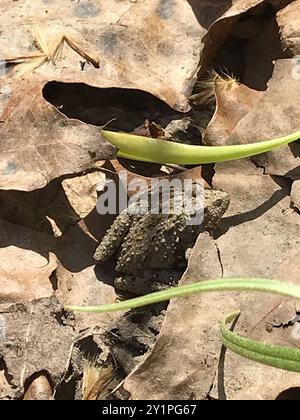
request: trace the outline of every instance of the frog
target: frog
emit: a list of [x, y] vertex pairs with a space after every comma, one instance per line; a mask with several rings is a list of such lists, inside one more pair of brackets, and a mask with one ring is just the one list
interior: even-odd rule
[[187, 265], [187, 256], [194, 245], [199, 234], [204, 231], [213, 232], [219, 225], [221, 219], [229, 207], [230, 199], [228, 193], [218, 190], [204, 189], [202, 201], [196, 200], [196, 192], [193, 193], [192, 206], [182, 206], [183, 201], [186, 196], [186, 191], [182, 190], [174, 192], [171, 198], [172, 205], [168, 207], [168, 212], [164, 212], [161, 203], [157, 204], [156, 211], [149, 211], [149, 204], [153, 191], [130, 205], [118, 215], [98, 246], [94, 254], [94, 259], [97, 264], [103, 264], [113, 256], [116, 256], [114, 287], [123, 294], [137, 296], [160, 290], [175, 285], [178, 281]]

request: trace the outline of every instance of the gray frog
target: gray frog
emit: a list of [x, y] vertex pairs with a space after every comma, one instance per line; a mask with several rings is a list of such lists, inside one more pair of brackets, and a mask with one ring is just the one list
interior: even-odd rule
[[[230, 201], [228, 194], [222, 191], [206, 189], [204, 193], [204, 207], [202, 202], [195, 204], [196, 198], [191, 199], [194, 205], [191, 210], [181, 205], [184, 198], [184, 191], [176, 191], [173, 196], [170, 215], [163, 213], [161, 204], [158, 214], [147, 213], [149, 202], [149, 196], [137, 203], [133, 203], [117, 217], [93, 255], [97, 263], [102, 263], [109, 259], [112, 255], [118, 252], [115, 270], [118, 275], [114, 283], [117, 290], [135, 295], [141, 295], [173, 285], [174, 281], [179, 279], [178, 275], [186, 265], [186, 250], [193, 246], [200, 232], [205, 231], [213, 231], [228, 208]], [[202, 223], [190, 224], [195, 217], [195, 213], [200, 214], [202, 210]]]

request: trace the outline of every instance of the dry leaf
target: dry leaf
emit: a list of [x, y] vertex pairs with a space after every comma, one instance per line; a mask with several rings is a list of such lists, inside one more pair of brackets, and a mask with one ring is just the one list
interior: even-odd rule
[[45, 80], [54, 80], [63, 82], [82, 83], [97, 87], [116, 87], [140, 89], [154, 94], [178, 110], [185, 111], [189, 109], [188, 97], [192, 90], [197, 70], [200, 55], [201, 39], [205, 32], [205, 28], [201, 27], [189, 3], [185, 0], [148, 0], [141, 2], [126, 0], [117, 3], [113, 0], [82, 0], [75, 2], [68, 0], [63, 4], [56, 2], [46, 3], [33, 3], [27, 0], [16, 2], [6, 2], [2, 7], [2, 19], [6, 24], [1, 38], [0, 49], [2, 57], [15, 61], [26, 60], [26, 65], [22, 65], [18, 70], [22, 75], [34, 70]]
[[56, 257], [53, 253], [49, 253], [50, 249], [54, 247], [53, 238], [44, 234], [23, 227], [0, 221], [1, 230], [0, 249], [0, 303], [4, 303], [23, 302], [44, 297], [50, 297], [53, 293], [53, 288], [50, 278], [56, 267], [57, 262]]
[[[58, 282], [57, 284], [58, 288], [56, 295], [59, 301], [65, 305], [69, 304], [84, 305], [95, 305], [108, 304], [116, 301], [117, 297], [111, 281], [105, 281], [106, 277], [103, 273], [99, 273], [94, 266], [87, 267], [78, 272], [70, 272], [60, 265], [59, 265], [56, 273]], [[87, 314], [75, 313], [75, 325], [77, 330], [80, 331], [87, 329], [97, 328], [104, 331], [117, 316], [117, 314], [106, 314], [100, 317], [98, 314]]]
[[263, 7], [265, 2], [262, 0], [236, 0], [232, 1], [223, 2], [214, 5], [218, 12], [222, 11], [224, 12], [219, 14], [218, 19], [212, 21], [208, 33], [204, 36], [203, 41], [205, 45], [202, 56], [202, 66], [205, 71], [207, 64], [211, 63], [215, 55], [219, 49], [224, 43], [234, 28], [242, 14], [252, 9], [254, 12], [256, 8], [260, 14], [260, 8]]
[[242, 80], [244, 84], [251, 88], [262, 92], [268, 88], [268, 82], [272, 77], [274, 69], [274, 62], [277, 60], [287, 58], [290, 56], [282, 44], [278, 27], [275, 16], [269, 16], [267, 15], [260, 18], [259, 21], [262, 26], [254, 38], [249, 41], [244, 47], [245, 67], [244, 74]]
[[0, 399], [3, 400], [7, 400], [12, 398], [13, 396], [13, 392], [6, 378], [4, 370], [1, 369], [0, 372]]
[[105, 181], [105, 173], [96, 171], [95, 172], [84, 175], [81, 176], [63, 180], [62, 185], [67, 197], [70, 204], [80, 219], [83, 219], [95, 208], [97, 200], [97, 184]]
[[300, 211], [300, 180], [297, 180], [293, 182], [291, 193], [291, 201], [294, 206]]
[[[207, 296], [200, 298], [196, 296], [185, 299], [178, 299], [171, 301], [158, 339], [149, 355], [137, 369], [125, 379], [124, 388], [129, 391], [133, 400], [147, 399], [160, 400], [176, 399], [181, 400], [205, 399], [213, 381], [219, 352], [210, 350], [219, 349], [218, 334], [218, 322], [215, 322], [215, 310], [220, 310], [220, 301], [225, 302], [225, 294], [219, 300], [213, 299], [207, 300]], [[201, 272], [197, 279], [189, 277], [186, 282], [198, 280], [205, 277], [205, 271], [216, 277], [220, 277], [222, 272], [218, 257], [217, 249], [208, 234], [204, 234], [199, 241], [199, 248], [196, 244], [195, 250], [200, 249], [200, 244], [206, 243], [206, 247], [199, 256], [197, 252], [197, 260], [192, 259], [193, 269]]]
[[0, 218], [11, 223], [19, 225], [51, 235], [55, 234], [59, 236], [70, 228], [79, 222], [80, 218], [71, 205], [59, 179], [49, 183], [45, 188], [29, 192], [12, 190], [0, 190]]
[[12, 305], [1, 312], [2, 323], [4, 326], [4, 334], [0, 341], [0, 356], [3, 360], [5, 364], [5, 369], [10, 378], [10, 382], [15, 388], [15, 392], [23, 392], [23, 388], [26, 380], [37, 372], [46, 371], [54, 385], [57, 385], [60, 381], [67, 368], [67, 364], [75, 334], [72, 316], [65, 313], [55, 298], [46, 298], [37, 300], [24, 304]]
[[90, 362], [85, 365], [83, 373], [83, 380], [82, 384], [83, 400], [97, 400], [102, 392], [103, 392], [108, 384], [112, 381], [113, 377], [113, 372], [114, 370], [112, 365], [107, 367], [103, 367], [97, 366], [91, 362]]
[[220, 78], [215, 81], [216, 108], [215, 113], [206, 130], [203, 140], [206, 145], [221, 145], [225, 143], [228, 144], [226, 141], [242, 118], [246, 116], [253, 108], [261, 97], [261, 93], [251, 89], [231, 79], [227, 79], [223, 80]]
[[52, 400], [53, 398], [53, 391], [49, 382], [48, 377], [43, 374], [39, 374], [30, 384], [24, 395], [23, 400]]
[[[114, 156], [114, 148], [103, 140], [97, 127], [87, 125], [79, 121], [69, 120], [45, 100], [42, 95], [42, 88], [43, 84], [36, 76], [31, 80], [27, 79], [17, 82], [11, 86], [12, 95], [3, 112], [2, 117], [3, 121], [0, 125], [1, 147], [0, 172], [0, 189], [11, 189], [29, 191], [44, 187], [53, 179], [63, 175], [78, 173], [91, 167], [93, 162]], [[0, 88], [5, 82], [0, 80]]]
[[[289, 5], [285, 8], [278, 12], [277, 17], [277, 21], [280, 29], [282, 42], [287, 49], [295, 55], [300, 54], [300, 0], [295, 0]], [[299, 65], [299, 62], [295, 63]]]
[[[298, 105], [298, 99], [300, 91], [300, 83], [292, 77], [293, 65], [292, 60], [286, 60], [280, 60], [275, 63], [274, 73], [267, 90], [260, 99], [244, 118], [241, 119], [231, 133], [229, 137], [223, 139], [223, 144], [238, 144], [251, 143], [278, 137], [283, 136], [298, 130], [300, 125], [300, 113]], [[285, 146], [266, 154], [256, 156], [252, 158], [258, 165], [265, 168], [265, 172], [274, 175], [278, 175], [287, 176], [293, 179], [297, 178], [299, 174], [299, 167], [300, 146], [297, 142], [289, 146]], [[209, 130], [214, 130], [213, 123], [209, 126]], [[221, 137], [217, 137], [216, 142], [221, 143]], [[214, 141], [211, 136], [211, 143]]]
[[[273, 322], [272, 317], [285, 324], [295, 315], [295, 310], [291, 312], [290, 303], [282, 313], [275, 312], [282, 302], [281, 298], [265, 295], [259, 296], [247, 293], [215, 293], [211, 295], [196, 296], [186, 299], [179, 299], [170, 303], [162, 330], [151, 354], [125, 381], [124, 387], [131, 393], [133, 399], [205, 399], [208, 395], [220, 399], [236, 399], [251, 398], [272, 399], [289, 386], [299, 383], [298, 375], [274, 369], [245, 360], [228, 352], [225, 359], [227, 367], [223, 370], [224, 360], [219, 337], [219, 322], [230, 312], [241, 308], [245, 320], [241, 324], [240, 330], [243, 335], [250, 335], [256, 326], [254, 338], [275, 342], [281, 337], [280, 344], [291, 345], [281, 330], [270, 335], [266, 331], [266, 317]], [[279, 185], [267, 175], [231, 174], [218, 172], [214, 179], [215, 187], [229, 192], [231, 196], [231, 204], [228, 215], [223, 220], [219, 234], [227, 232], [214, 241], [206, 234], [200, 235], [190, 258], [188, 268], [182, 279], [182, 284], [208, 278], [256, 276], [286, 278], [279, 272], [281, 263], [287, 259], [298, 247], [298, 240], [300, 232], [300, 222], [299, 215], [290, 209], [289, 182], [283, 180]], [[293, 280], [299, 279], [299, 268], [295, 265]], [[210, 389], [216, 380], [213, 391]], [[294, 262], [298, 260], [295, 254]]]

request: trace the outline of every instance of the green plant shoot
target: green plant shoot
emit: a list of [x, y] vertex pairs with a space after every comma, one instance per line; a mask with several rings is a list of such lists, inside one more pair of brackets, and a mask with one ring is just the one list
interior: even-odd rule
[[[229, 278], [223, 279], [209, 280], [172, 288], [121, 302], [98, 306], [72, 306], [66, 305], [65, 309], [70, 311], [92, 313], [104, 313], [129, 310], [175, 298], [185, 297], [200, 293], [227, 291], [246, 291], [267, 292], [289, 297], [300, 299], [300, 286], [294, 284], [273, 280], [257, 278]], [[296, 372], [300, 372], [300, 350], [294, 349], [262, 343], [240, 336], [228, 330], [226, 324], [232, 322], [239, 316], [240, 312], [235, 312], [227, 317], [221, 326], [221, 338], [224, 345], [232, 351], [246, 358], [271, 366], [282, 369]]]
[[243, 337], [227, 329], [226, 324], [227, 324], [233, 321], [239, 316], [240, 312], [235, 312], [235, 313], [228, 315], [221, 326], [221, 338], [224, 345], [232, 351], [248, 359], [267, 365], [285, 370], [296, 372], [300, 372], [300, 350], [271, 344], [261, 343], [257, 341]]
[[65, 309], [70, 311], [94, 313], [102, 313], [128, 310], [164, 301], [175, 298], [185, 297], [200, 293], [227, 291], [248, 291], [267, 292], [300, 299], [300, 286], [293, 284], [274, 280], [255, 278], [227, 278], [225, 279], [207, 280], [182, 286], [178, 286], [132, 299], [116, 303], [98, 306], [65, 306]]
[[106, 140], [118, 149], [117, 156], [129, 159], [140, 161], [156, 163], [191, 165], [205, 164], [221, 162], [245, 158], [267, 152], [279, 147], [300, 139], [300, 130], [287, 136], [261, 142], [248, 144], [221, 146], [198, 146], [182, 144], [175, 142], [123, 133], [102, 130], [101, 133]]

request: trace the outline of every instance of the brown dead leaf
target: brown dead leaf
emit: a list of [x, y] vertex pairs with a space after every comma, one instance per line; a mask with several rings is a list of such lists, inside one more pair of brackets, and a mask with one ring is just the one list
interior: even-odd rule
[[[1, 145], [0, 176], [0, 189], [12, 189], [30, 191], [46, 186], [52, 179], [63, 175], [77, 173], [89, 168], [93, 162], [114, 156], [114, 148], [101, 138], [98, 128], [84, 124], [79, 121], [69, 120], [42, 98], [42, 90], [43, 82], [36, 77], [32, 80], [26, 79], [19, 81], [11, 86], [12, 95], [4, 110], [1, 118], [5, 121], [0, 124]], [[1, 84], [5, 84], [2, 79]]]
[[[162, 330], [152, 352], [136, 371], [125, 380], [125, 387], [132, 395], [133, 399], [151, 398], [156, 399], [204, 399], [208, 396], [219, 399], [273, 399], [282, 391], [291, 386], [297, 386], [299, 379], [297, 374], [285, 372], [247, 361], [229, 352], [224, 355], [219, 338], [219, 322], [229, 313], [238, 309], [242, 310], [243, 317], [239, 323], [238, 333], [265, 341], [286, 345], [293, 345], [286, 334], [282, 334], [282, 330], [276, 330], [271, 334], [266, 332], [266, 322], [280, 325], [288, 323], [295, 314], [295, 306], [290, 302], [279, 312], [278, 308], [285, 304], [282, 298], [269, 295], [255, 295], [247, 293], [215, 293], [211, 295], [199, 296], [171, 301]], [[289, 182], [282, 180], [277, 182], [267, 175], [234, 174], [217, 172], [214, 181], [216, 188], [221, 188], [231, 194], [231, 205], [228, 216], [223, 219], [219, 234], [226, 233], [214, 241], [206, 234], [200, 235], [190, 258], [188, 268], [182, 279], [182, 284], [208, 278], [249, 276], [285, 279], [287, 274], [280, 271], [281, 264], [297, 250], [300, 231], [300, 216], [290, 208], [289, 189]], [[300, 278], [296, 255], [295, 253], [293, 280]], [[249, 173], [253, 166], [249, 161]], [[210, 390], [215, 380], [214, 388]]]
[[62, 186], [65, 191], [66, 195], [71, 206], [78, 215], [80, 219], [83, 219], [95, 208], [97, 200], [97, 183], [103, 183], [105, 179], [105, 173], [96, 171], [91, 173], [77, 177], [66, 179], [62, 181]]
[[267, 87], [267, 82], [271, 78], [274, 66], [274, 60], [290, 57], [282, 44], [276, 20], [276, 11], [282, 9], [285, 5], [289, 3], [289, 0], [283, 1], [278, 0], [270, 1], [262, 1], [236, 0], [223, 16], [214, 22], [203, 39], [205, 46], [202, 56], [202, 68], [205, 72], [207, 65], [211, 65], [213, 59], [214, 66], [220, 70], [238, 75], [241, 82], [251, 88], [257, 90], [265, 90]]
[[49, 252], [54, 246], [53, 238], [44, 234], [23, 227], [0, 221], [1, 230], [0, 251], [0, 303], [6, 303], [23, 302], [34, 299], [51, 296], [53, 293], [53, 288], [50, 278], [55, 269], [57, 264], [55, 255]]
[[[295, 55], [300, 54], [300, 1], [296, 0], [282, 10], [278, 12], [277, 17], [277, 21], [280, 28], [282, 41], [287, 50]], [[299, 64], [300, 63], [294, 63]]]
[[[64, 305], [98, 305], [116, 302], [117, 297], [114, 288], [110, 282], [105, 281], [105, 277], [96, 272], [94, 265], [83, 269], [78, 272], [71, 272], [66, 270], [60, 263], [57, 270], [58, 289], [56, 295], [59, 301]], [[85, 314], [75, 313], [75, 325], [78, 332], [88, 328], [89, 329], [97, 328], [104, 331], [104, 330], [118, 314], [106, 314], [100, 317], [98, 314]]]
[[221, 10], [223, 7], [223, 14], [220, 14], [216, 20], [213, 20], [207, 34], [203, 38], [204, 47], [202, 55], [202, 68], [205, 70], [207, 66], [213, 59], [217, 52], [227, 39], [233, 30], [239, 19], [242, 14], [250, 10], [254, 13], [262, 14], [265, 6], [264, 0], [235, 0], [222, 3], [221, 5], [217, 4], [215, 6], [217, 10]]
[[[298, 105], [298, 97], [300, 93], [300, 86], [299, 81], [292, 78], [293, 64], [292, 60], [280, 60], [275, 63], [274, 72], [267, 91], [255, 107], [240, 123], [234, 131], [229, 139], [229, 143], [234, 142], [248, 143], [283, 136], [298, 130], [300, 126], [300, 111]], [[300, 168], [299, 164], [300, 146], [298, 142], [290, 146], [286, 146], [263, 155], [253, 157], [252, 160], [256, 162], [259, 166], [264, 167], [266, 173], [274, 175], [285, 175], [293, 179], [298, 177]]]
[[297, 180], [293, 182], [291, 194], [291, 201], [294, 206], [300, 211], [300, 180]]
[[[219, 136], [214, 138], [210, 135], [211, 141], [215, 144], [238, 144], [251, 143], [286, 135], [298, 130], [300, 126], [300, 113], [298, 105], [298, 99], [300, 92], [300, 82], [292, 77], [293, 64], [292, 60], [280, 60], [275, 63], [274, 73], [267, 90], [256, 104], [252, 108], [245, 117], [240, 120], [229, 137], [222, 137], [222, 129], [220, 134], [217, 130], [218, 124], [214, 130], [213, 121], [208, 129]], [[293, 179], [298, 177], [300, 168], [299, 164], [300, 148], [298, 143], [293, 144], [268, 153], [251, 158], [260, 166], [265, 168], [265, 172], [274, 175], [285, 175]]]
[[82, 386], [83, 400], [97, 400], [102, 392], [103, 393], [108, 384], [113, 380], [114, 374], [114, 370], [112, 365], [107, 367], [103, 367], [97, 366], [91, 362], [90, 362], [85, 365], [83, 373], [83, 382]]
[[[282, 394], [293, 388], [299, 387], [299, 374], [280, 370], [244, 359], [228, 351], [223, 359], [223, 368], [220, 372], [219, 381], [215, 380], [210, 396], [214, 398], [220, 397], [220, 390], [223, 398], [235, 400], [253, 399], [266, 400], [275, 400]], [[289, 300], [264, 295], [260, 295], [259, 302], [259, 308], [257, 303], [244, 300], [241, 307], [242, 314], [235, 328], [236, 332], [250, 337], [261, 342], [265, 342], [293, 348], [299, 348], [299, 325], [295, 320], [297, 312], [296, 302]], [[297, 247], [275, 270], [273, 276], [280, 279], [299, 283], [299, 269], [298, 265], [299, 247]]]
[[[262, 92], [258, 92], [267, 89], [267, 84], [273, 73], [274, 65], [274, 61], [288, 57], [287, 52], [281, 44], [279, 31], [275, 16], [265, 15], [255, 15], [248, 13], [246, 18], [241, 20], [235, 27], [233, 34], [240, 39], [249, 38], [249, 41], [241, 47], [243, 56], [243, 68], [238, 71], [240, 78], [241, 85], [235, 84], [230, 79], [224, 80], [229, 83], [222, 83], [222, 79], [218, 78], [215, 84], [215, 91], [217, 104], [215, 113], [208, 126], [204, 141], [208, 144], [226, 144], [237, 139], [231, 139], [230, 135], [242, 119], [251, 111], [262, 96]], [[267, 100], [271, 101], [271, 107], [274, 99], [268, 97]], [[262, 107], [261, 113], [269, 112]], [[255, 33], [251, 33], [250, 29], [255, 29]], [[259, 61], [260, 65], [256, 66]]]
[[48, 379], [44, 374], [40, 374], [31, 382], [26, 391], [24, 395], [23, 400], [52, 400], [53, 398], [53, 391], [50, 384]]
[[81, 0], [75, 3], [71, 0], [65, 1], [63, 5], [57, 2], [45, 3], [33, 3], [24, 0], [19, 2], [10, 1], [2, 6], [2, 20], [6, 23], [1, 39], [0, 49], [2, 57], [14, 61], [27, 61], [16, 70], [23, 75], [33, 70], [45, 80], [54, 80], [64, 82], [83, 83], [98, 87], [116, 87], [140, 89], [156, 95], [173, 107], [181, 111], [189, 110], [188, 97], [192, 90], [196, 75], [200, 55], [201, 39], [206, 30], [200, 25], [187, 0], [149, 0], [141, 2], [105, 0]]
[[[21, 225], [25, 227], [52, 235], [59, 236], [80, 221], [80, 217], [71, 205], [68, 196], [64, 190], [60, 179], [51, 181], [45, 188], [28, 192], [12, 190], [0, 190], [0, 218], [11, 223]], [[80, 211], [79, 204], [81, 201], [79, 196], [74, 207]], [[90, 197], [85, 199], [90, 207], [92, 199]], [[70, 179], [70, 184], [73, 182]]]
[[246, 116], [255, 105], [261, 97], [261, 93], [247, 87], [229, 78], [224, 80], [217, 78], [214, 85], [215, 89], [216, 103], [216, 108], [215, 113], [208, 126], [204, 135], [203, 142], [208, 145], [223, 145], [226, 140], [231, 134], [242, 118]]
[[261, 26], [255, 37], [254, 37], [245, 45], [244, 50], [245, 69], [242, 81], [244, 84], [251, 88], [262, 92], [268, 88], [268, 83], [272, 76], [274, 69], [274, 62], [277, 60], [287, 58], [290, 56], [282, 44], [279, 30], [275, 15], [271, 16], [266, 15], [258, 20]]
[[[298, 214], [290, 208], [289, 181], [278, 178], [272, 179], [264, 175], [227, 174], [218, 170], [215, 179], [215, 186], [231, 193], [232, 201], [228, 216], [224, 221], [224, 227], [222, 231], [227, 233], [217, 240], [224, 277], [237, 277], [244, 276], [274, 278], [292, 281], [297, 283], [300, 276], [297, 260], [298, 240], [300, 232], [300, 219]], [[216, 396], [216, 390], [222, 390], [223, 396], [229, 399], [274, 399], [283, 391], [291, 387], [299, 385], [298, 375], [293, 373], [285, 372], [242, 359], [227, 351], [225, 358], [225, 367], [222, 373], [221, 382], [215, 384], [212, 396]], [[238, 323], [238, 332], [258, 340], [293, 347], [298, 345], [297, 341], [291, 339], [291, 328], [278, 328], [282, 326], [287, 326], [292, 321], [296, 314], [295, 304], [291, 301], [286, 301], [280, 298], [261, 294], [258, 301], [247, 296], [241, 301], [236, 301], [236, 309], [242, 308], [242, 316]], [[294, 269], [289, 270], [286, 263]]]
[[[219, 170], [217, 165], [217, 173], [214, 178], [214, 187], [222, 189], [230, 194], [231, 202], [228, 215], [223, 221], [222, 235], [217, 242], [220, 250], [224, 273], [224, 277], [234, 276], [239, 277], [248, 276], [274, 278], [279, 266], [297, 246], [300, 227], [300, 217], [290, 206], [290, 180], [277, 177], [272, 178], [267, 175], [249, 175], [244, 169], [243, 173], [236, 173], [225, 172], [222, 168], [229, 165], [223, 164]], [[249, 165], [251, 172], [251, 163]]]
[[10, 378], [10, 384], [14, 386], [17, 396], [20, 391], [22, 394], [25, 381], [35, 373], [45, 371], [48, 375], [55, 386], [61, 379], [67, 368], [73, 341], [75, 337], [73, 325], [72, 316], [65, 314], [55, 298], [46, 298], [37, 300], [24, 304], [12, 305], [1, 312], [1, 317], [4, 328], [4, 336], [1, 337], [0, 346], [0, 357], [4, 360], [6, 373]]
[[4, 369], [3, 371], [1, 367], [0, 374], [0, 399], [2, 400], [11, 399], [13, 395], [12, 389], [11, 388], [5, 376], [5, 374]]
[[[104, 271], [104, 267], [100, 270], [95, 267], [95, 263], [93, 256], [98, 243], [104, 235], [107, 229], [114, 219], [115, 215], [99, 215], [95, 208], [83, 219], [60, 237], [56, 244], [55, 253], [59, 261], [57, 265], [56, 274], [57, 287], [56, 296], [62, 304], [81, 305], [107, 304], [116, 301], [116, 296], [113, 284], [113, 276], [112, 267], [108, 267]], [[114, 318], [114, 314], [109, 314], [105, 315], [100, 318], [97, 314], [83, 314], [77, 313], [75, 316], [75, 324], [78, 331], [81, 331], [87, 328], [91, 329], [98, 327], [103, 330]]]
[[[217, 325], [203, 317], [203, 313], [209, 318], [214, 317], [214, 308], [206, 304], [203, 298], [201, 306], [199, 296], [194, 296], [187, 299], [178, 299], [170, 302], [160, 335], [151, 352], [144, 362], [131, 374], [125, 379], [124, 388], [130, 392], [132, 400], [147, 399], [204, 399], [208, 393], [215, 374], [215, 366], [218, 357], [209, 351], [201, 352], [205, 344], [214, 347], [218, 344], [210, 339], [212, 328], [217, 336]], [[217, 277], [221, 276], [221, 270], [215, 245], [209, 238], [208, 234], [204, 234], [207, 247], [197, 262], [197, 268], [204, 271], [201, 278], [205, 278], [205, 270], [211, 268]], [[202, 308], [204, 304], [206, 311]]]

